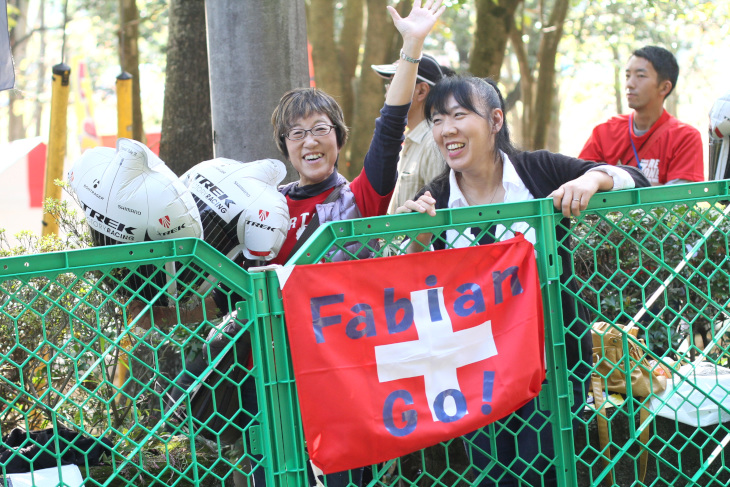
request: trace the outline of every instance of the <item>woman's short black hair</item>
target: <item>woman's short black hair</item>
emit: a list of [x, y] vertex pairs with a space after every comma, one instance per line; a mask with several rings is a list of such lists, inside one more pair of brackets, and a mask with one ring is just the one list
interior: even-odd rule
[[314, 88], [298, 88], [284, 94], [272, 114], [271, 120], [273, 127], [273, 138], [280, 152], [288, 159], [289, 156], [284, 136], [298, 120], [308, 117], [313, 114], [324, 114], [328, 116], [335, 128], [338, 148], [342, 148], [347, 141], [348, 129], [345, 124], [343, 111], [333, 97], [321, 90]]
[[[425, 115], [430, 124], [434, 115], [446, 113], [448, 100], [452, 95], [457, 104], [487, 120], [491, 124], [491, 119], [489, 115], [493, 109], [498, 108], [505, 112], [504, 100], [495, 81], [490, 78], [480, 78], [472, 76], [457, 75], [443, 79], [430, 89], [425, 102]], [[495, 150], [500, 150], [509, 155], [517, 152], [511, 141], [506, 119], [504, 119], [502, 127], [495, 137]]]

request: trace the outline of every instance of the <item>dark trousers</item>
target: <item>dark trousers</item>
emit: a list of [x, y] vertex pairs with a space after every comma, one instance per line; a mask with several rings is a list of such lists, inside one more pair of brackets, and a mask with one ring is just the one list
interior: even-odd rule
[[[185, 363], [185, 373], [181, 373], [176, 383], [176, 387], [172, 389], [169, 401], [173, 402], [179, 398], [183, 391], [187, 389], [194, 381], [196, 377], [200, 376], [207, 366], [207, 360], [203, 353], [197, 355]], [[241, 407], [253, 416], [259, 411], [256, 393], [255, 381], [251, 376], [242, 382], [240, 391], [241, 395]], [[250, 474], [247, 473], [248, 479], [248, 485], [258, 487], [265, 487], [266, 483], [264, 468], [260, 463], [263, 457], [260, 455], [251, 454], [251, 467], [254, 471]], [[246, 447], [247, 451], [251, 452], [251, 447], [249, 433], [244, 434]], [[259, 424], [253, 420], [250, 425], [246, 428], [248, 432], [251, 426]]]
[[[557, 485], [555, 469], [550, 464], [550, 459], [554, 458], [553, 439], [551, 426], [547, 419], [547, 412], [539, 410], [536, 398], [517, 410], [514, 414], [494, 423], [494, 449], [492, 449], [492, 439], [488, 432], [489, 427], [478, 430], [465, 436], [465, 445], [473, 466], [472, 474], [475, 478], [486, 470], [486, 477], [474, 485], [482, 487], [502, 487], [515, 486], [532, 487]], [[488, 468], [493, 459], [498, 463]]]
[[[488, 426], [465, 436], [465, 447], [473, 466], [472, 471], [475, 478], [486, 470], [487, 476], [473, 485], [481, 487], [540, 487], [550, 487], [557, 486], [556, 470], [550, 463], [555, 456], [552, 429], [549, 419], [551, 412], [538, 408], [539, 398], [534, 398], [513, 414], [494, 423], [494, 452]], [[590, 381], [590, 369], [588, 364], [582, 363], [576, 369], [576, 374], [571, 380], [574, 401], [571, 407], [574, 429], [580, 426], [580, 412], [584, 407]], [[489, 468], [489, 464], [495, 461], [500, 463]]]
[[[345, 487], [354, 485], [360, 487], [362, 481], [363, 467], [359, 468], [325, 475], [323, 484], [327, 487]], [[315, 486], [315, 483], [311, 484]]]

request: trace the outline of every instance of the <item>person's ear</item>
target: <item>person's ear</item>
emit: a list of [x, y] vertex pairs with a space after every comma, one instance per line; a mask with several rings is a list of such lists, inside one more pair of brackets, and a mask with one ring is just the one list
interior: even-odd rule
[[421, 82], [416, 84], [414, 91], [414, 95], [413, 98], [420, 102], [424, 102], [430, 90], [430, 86], [426, 82]]
[[504, 113], [500, 108], [496, 108], [492, 110], [491, 116], [492, 128], [493, 133], [498, 133], [501, 129], [504, 123]]
[[672, 88], [672, 84], [670, 80], [665, 80], [661, 82], [660, 83], [660, 94], [665, 98], [670, 92]]

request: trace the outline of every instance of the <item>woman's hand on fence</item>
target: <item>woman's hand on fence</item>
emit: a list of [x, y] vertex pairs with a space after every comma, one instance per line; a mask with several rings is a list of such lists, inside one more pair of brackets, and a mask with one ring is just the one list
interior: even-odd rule
[[396, 208], [395, 212], [396, 214], [407, 213], [415, 211], [422, 213], [426, 213], [432, 216], [436, 216], [436, 200], [432, 197], [430, 192], [426, 191], [423, 195], [416, 200], [407, 200], [403, 205]]
[[[428, 190], [416, 200], [407, 200], [403, 205], [396, 208], [395, 213], [400, 214], [414, 212], [425, 213], [435, 217], [436, 213], [436, 200], [432, 197], [430, 192]], [[429, 247], [433, 235], [430, 233], [424, 233], [419, 235], [407, 246], [406, 253], [414, 253], [422, 251]]]
[[597, 171], [592, 171], [586, 173], [579, 177], [562, 185], [547, 196], [553, 198], [555, 208], [562, 211], [562, 213], [565, 217], [576, 216], [580, 216], [580, 212], [586, 209], [593, 195], [597, 192], [603, 190], [610, 190], [613, 186], [613, 178], [605, 173]]

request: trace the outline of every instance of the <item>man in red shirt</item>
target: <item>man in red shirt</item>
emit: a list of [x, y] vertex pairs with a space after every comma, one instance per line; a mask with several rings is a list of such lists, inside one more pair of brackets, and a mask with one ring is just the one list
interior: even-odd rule
[[655, 46], [647, 46], [633, 52], [626, 69], [626, 94], [628, 106], [634, 110], [629, 115], [618, 115], [595, 127], [579, 156], [581, 159], [617, 165], [625, 164], [639, 167], [653, 185], [672, 184], [705, 181], [702, 143], [699, 131], [695, 128], [679, 121], [664, 109], [664, 100], [676, 86], [679, 70], [677, 62], [673, 54], [663, 48]]

